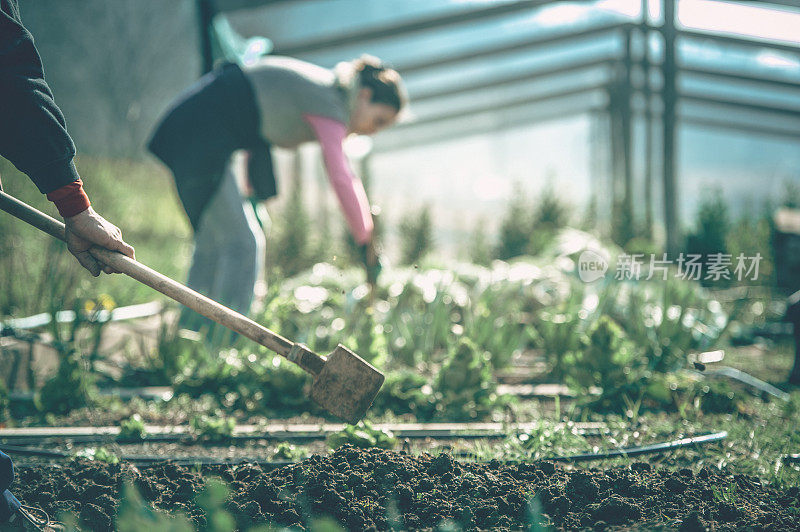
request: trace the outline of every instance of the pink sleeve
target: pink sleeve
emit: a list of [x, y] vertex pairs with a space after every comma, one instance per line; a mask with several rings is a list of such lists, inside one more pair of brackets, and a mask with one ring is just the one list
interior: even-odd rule
[[345, 217], [356, 242], [360, 244], [367, 244], [372, 237], [373, 223], [366, 194], [361, 181], [353, 175], [344, 153], [342, 144], [347, 134], [346, 125], [338, 120], [316, 115], [304, 115], [304, 119], [308, 122], [314, 131], [321, 146], [325, 166], [329, 178], [341, 205]]

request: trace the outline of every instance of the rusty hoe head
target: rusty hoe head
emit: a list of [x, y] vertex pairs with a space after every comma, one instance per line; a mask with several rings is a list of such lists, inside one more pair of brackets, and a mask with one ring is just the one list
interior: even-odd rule
[[384, 375], [374, 367], [350, 350], [340, 344], [326, 359], [321, 371], [316, 374], [311, 391], [311, 398], [318, 404], [333, 414], [351, 424], [355, 424], [363, 417], [375, 398], [384, 381]]

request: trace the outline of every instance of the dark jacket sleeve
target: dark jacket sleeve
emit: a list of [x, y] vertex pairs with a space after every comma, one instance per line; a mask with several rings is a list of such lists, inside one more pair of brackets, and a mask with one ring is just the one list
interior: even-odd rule
[[262, 201], [273, 197], [277, 195], [277, 189], [270, 146], [267, 142], [260, 140], [249, 147], [250, 155], [248, 162], [248, 177], [256, 198]]
[[48, 193], [80, 178], [73, 163], [75, 145], [67, 132], [64, 116], [54, 101], [52, 93], [45, 81], [41, 59], [34, 45], [33, 37], [22, 25], [16, 0], [0, 0], [0, 154], [29, 176], [42, 193]]

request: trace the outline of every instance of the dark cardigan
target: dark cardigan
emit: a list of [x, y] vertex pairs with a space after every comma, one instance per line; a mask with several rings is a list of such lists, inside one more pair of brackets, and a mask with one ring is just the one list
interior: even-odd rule
[[231, 154], [238, 149], [250, 150], [248, 177], [258, 199], [266, 199], [275, 195], [277, 191], [269, 145], [259, 134], [260, 118], [251, 86], [239, 67], [232, 63], [226, 63], [203, 77], [181, 94], [172, 105], [157, 127], [148, 145], [149, 150], [163, 161], [173, 173], [178, 193], [192, 226], [197, 229], [204, 209], [219, 186]]

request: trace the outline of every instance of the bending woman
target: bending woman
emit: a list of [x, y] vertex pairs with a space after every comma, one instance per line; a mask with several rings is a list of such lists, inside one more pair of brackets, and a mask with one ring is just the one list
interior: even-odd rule
[[[195, 247], [187, 282], [189, 287], [242, 313], [248, 312], [253, 299], [253, 291], [264, 260], [265, 238], [244, 190], [248, 181], [257, 200], [266, 200], [277, 193], [270, 152], [271, 145], [292, 149], [307, 141], [319, 141], [327, 173], [355, 241], [361, 245], [369, 267], [377, 263], [372, 239], [373, 225], [368, 202], [362, 183], [352, 174], [341, 145], [348, 134], [370, 135], [393, 124], [408, 99], [399, 74], [381, 64], [377, 59], [366, 56], [329, 70], [293, 58], [269, 56], [252, 65], [242, 67], [229, 63], [206, 75], [178, 97], [158, 126], [148, 146], [172, 171], [179, 197], [195, 233]], [[189, 311], [183, 311], [181, 326], [198, 330], [200, 325], [211, 325]], [[233, 155], [238, 150], [248, 150], [246, 161]]]

